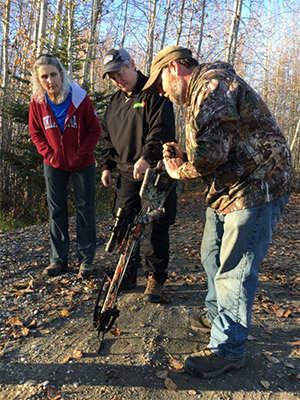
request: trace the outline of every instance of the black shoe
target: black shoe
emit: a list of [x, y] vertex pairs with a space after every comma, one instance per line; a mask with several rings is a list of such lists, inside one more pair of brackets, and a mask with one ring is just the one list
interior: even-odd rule
[[244, 357], [238, 360], [232, 360], [226, 359], [217, 355], [210, 350], [206, 349], [186, 357], [184, 365], [185, 371], [193, 376], [200, 378], [213, 378], [229, 370], [242, 368], [245, 364], [245, 359]]
[[200, 314], [194, 313], [189, 314], [188, 318], [189, 320], [189, 324], [190, 328], [194, 331], [203, 332], [201, 333], [209, 334], [211, 330], [212, 325], [210, 321], [207, 319], [205, 310], [204, 312], [203, 310]]
[[139, 266], [136, 262], [134, 265], [130, 264], [128, 265], [126, 270], [119, 288], [119, 290], [127, 290], [132, 289], [136, 287], [137, 276], [138, 266]]
[[78, 279], [84, 279], [90, 277], [93, 273], [93, 266], [90, 264], [85, 264], [81, 263], [80, 265], [79, 272], [77, 276]]
[[50, 265], [43, 270], [42, 275], [45, 276], [57, 276], [65, 272], [68, 272], [69, 270], [67, 265], [65, 264], [54, 263], [50, 263]]
[[127, 290], [132, 289], [136, 287], [136, 278], [134, 279], [130, 278], [132, 277], [127, 277], [126, 274], [123, 278], [119, 288], [120, 292], [122, 290]]

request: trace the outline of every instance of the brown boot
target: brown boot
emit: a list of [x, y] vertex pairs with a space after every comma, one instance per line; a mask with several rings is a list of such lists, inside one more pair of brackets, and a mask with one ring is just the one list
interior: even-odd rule
[[153, 272], [148, 273], [148, 280], [146, 289], [144, 293], [144, 298], [148, 301], [153, 303], [157, 303], [161, 301], [162, 300], [163, 290], [163, 285], [161, 284], [156, 280]]
[[51, 263], [50, 262], [49, 266], [44, 269], [42, 273], [43, 276], [57, 276], [65, 272], [68, 272], [68, 268], [66, 264], [62, 264], [54, 263], [55, 262]]

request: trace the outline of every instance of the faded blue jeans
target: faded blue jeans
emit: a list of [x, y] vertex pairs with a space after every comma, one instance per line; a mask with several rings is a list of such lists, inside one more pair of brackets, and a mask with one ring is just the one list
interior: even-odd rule
[[205, 302], [208, 309], [207, 318], [212, 324], [210, 341], [208, 347], [219, 356], [229, 359], [236, 360], [244, 357], [246, 340], [250, 330], [251, 312], [257, 287], [259, 267], [268, 250], [274, 228], [278, 222], [289, 197], [287, 195], [262, 205], [233, 212], [225, 215], [221, 215], [211, 208], [207, 209], [205, 226], [201, 249], [201, 257], [203, 266], [207, 275], [208, 290]]
[[68, 230], [68, 208], [67, 204], [68, 188], [69, 179], [71, 178], [73, 185], [76, 209], [77, 254], [79, 263], [90, 264], [93, 262], [96, 244], [96, 235], [95, 212], [94, 206], [95, 198], [95, 163], [80, 170], [70, 172], [51, 167], [44, 163], [44, 171], [46, 184], [50, 221], [50, 241], [51, 245], [50, 258], [50, 262], [54, 262], [60, 264], [67, 264], [70, 241]]

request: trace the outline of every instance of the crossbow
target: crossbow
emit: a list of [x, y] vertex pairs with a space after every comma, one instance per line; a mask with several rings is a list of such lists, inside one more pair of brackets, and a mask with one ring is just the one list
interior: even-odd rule
[[126, 220], [124, 211], [121, 207], [117, 210], [114, 227], [105, 248], [105, 252], [113, 252], [116, 242], [119, 242], [117, 251], [118, 257], [116, 268], [110, 267], [105, 270], [104, 276], [100, 283], [99, 291], [94, 310], [93, 322], [94, 326], [98, 333], [99, 345], [99, 353], [103, 345], [104, 335], [112, 328], [115, 321], [120, 314], [117, 304], [117, 298], [120, 286], [131, 256], [143, 237], [143, 233], [145, 226], [151, 222], [160, 218], [165, 215], [164, 205], [167, 197], [175, 183], [165, 170], [163, 162], [159, 161], [156, 168], [147, 168], [139, 194], [144, 201], [140, 212], [129, 222]]

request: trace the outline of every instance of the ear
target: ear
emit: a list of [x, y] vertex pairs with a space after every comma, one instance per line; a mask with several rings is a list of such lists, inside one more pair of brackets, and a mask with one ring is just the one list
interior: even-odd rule
[[171, 61], [170, 61], [168, 65], [169, 67], [170, 72], [173, 74], [178, 76], [179, 75], [180, 65], [177, 61], [173, 60]]

